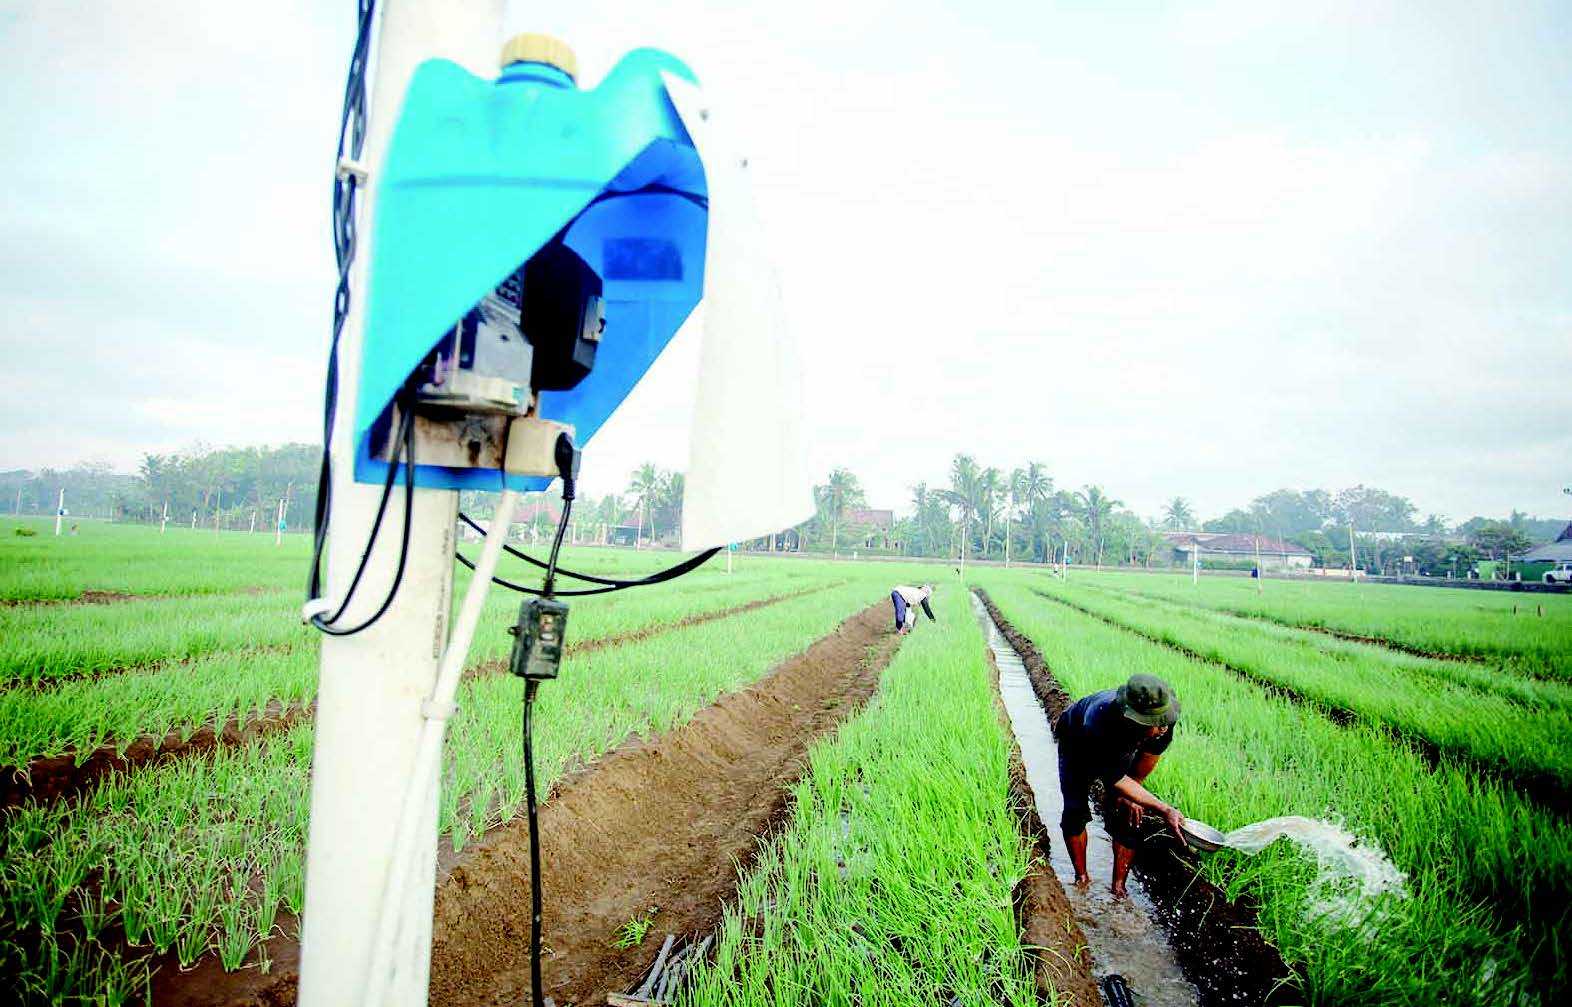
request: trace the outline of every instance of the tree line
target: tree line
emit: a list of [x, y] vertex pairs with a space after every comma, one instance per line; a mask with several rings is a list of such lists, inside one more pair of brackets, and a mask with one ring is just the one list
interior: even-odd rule
[[[757, 548], [1039, 562], [1069, 561], [1105, 565], [1164, 565], [1174, 557], [1169, 531], [1243, 533], [1294, 543], [1308, 550], [1317, 566], [1347, 566], [1350, 529], [1355, 533], [1358, 566], [1379, 572], [1400, 566], [1426, 574], [1461, 573], [1481, 559], [1503, 559], [1555, 536], [1564, 522], [1532, 518], [1518, 510], [1501, 520], [1477, 516], [1454, 525], [1433, 512], [1422, 517], [1412, 500], [1377, 487], [1356, 486], [1338, 491], [1278, 489], [1214, 518], [1201, 520], [1187, 497], [1175, 496], [1151, 519], [1142, 519], [1101, 486], [1061, 487], [1041, 461], [1007, 469], [983, 465], [971, 454], [957, 454], [943, 480], [913, 485], [904, 516], [886, 526], [867, 513], [869, 502], [860, 480], [850, 468], [836, 467], [814, 489], [815, 515], [796, 528], [751, 544]], [[290, 530], [309, 529], [315, 502], [320, 448], [305, 444], [219, 449], [199, 444], [183, 452], [144, 455], [135, 473], [119, 473], [106, 463], [82, 463], [68, 469], [0, 472], [0, 505], [23, 514], [53, 514], [62, 487], [71, 515], [157, 523], [167, 509], [171, 523], [235, 529], [271, 529], [282, 501]], [[625, 491], [580, 500], [574, 509], [579, 540], [676, 544], [685, 487], [683, 473], [644, 463], [633, 472]], [[556, 497], [540, 493], [526, 499], [521, 523], [545, 533], [555, 513]], [[492, 494], [464, 493], [462, 503], [470, 514], [490, 514]]]

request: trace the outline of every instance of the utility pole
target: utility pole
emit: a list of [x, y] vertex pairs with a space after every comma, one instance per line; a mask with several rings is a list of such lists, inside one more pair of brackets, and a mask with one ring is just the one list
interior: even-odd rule
[[[392, 880], [395, 842], [426, 721], [422, 702], [431, 696], [449, 633], [457, 491], [416, 487], [412, 514], [404, 514], [403, 493], [394, 493], [360, 586], [342, 619], [351, 627], [369, 618], [387, 594], [401, 555], [399, 530], [408, 519], [410, 532], [402, 586], [381, 619], [357, 635], [323, 637], [310, 800], [310, 823], [298, 1001], [301, 1007], [346, 1007], [364, 1003], [373, 984], [373, 951], [385, 896]], [[410, 78], [419, 62], [443, 57], [487, 78], [495, 75], [505, 0], [383, 0], [360, 162], [369, 175], [356, 207], [357, 254], [349, 272], [352, 297], [338, 348], [339, 401], [352, 404], [358, 400], [375, 206], [385, 153]], [[437, 794], [434, 787], [414, 841], [421, 856], [409, 870], [396, 916], [401, 924], [390, 960], [395, 972], [377, 999], [378, 1007], [424, 1007], [427, 1001], [437, 842]], [[342, 599], [369, 538], [382, 486], [354, 481], [355, 409], [341, 405], [331, 434], [332, 524], [328, 542], [326, 600]]]
[[1350, 583], [1353, 583], [1357, 577], [1357, 571], [1355, 537], [1354, 528], [1352, 520], [1350, 520], [1349, 531], [1349, 575]]
[[64, 486], [59, 490], [59, 496], [57, 506], [55, 528], [55, 536], [61, 535], [61, 529], [64, 513]]
[[1262, 593], [1264, 589], [1264, 568], [1262, 564], [1260, 546], [1260, 536], [1259, 531], [1254, 537], [1256, 569], [1257, 593]]
[[161, 535], [165, 533], [167, 527], [168, 517], [168, 501], [167, 496], [163, 503], [162, 514], [160, 526], [160, 531]]

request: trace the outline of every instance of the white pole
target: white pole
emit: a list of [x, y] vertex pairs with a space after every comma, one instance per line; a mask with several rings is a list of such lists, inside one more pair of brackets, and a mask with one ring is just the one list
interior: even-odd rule
[[168, 501], [167, 497], [163, 504], [163, 505], [160, 529], [160, 533], [164, 534], [167, 528], [168, 514]]
[[57, 505], [57, 509], [55, 527], [55, 535], [60, 536], [64, 512], [64, 488], [62, 487], [59, 492], [59, 497]]
[[217, 493], [215, 504], [214, 523], [214, 530], [216, 534], [220, 529], [220, 520], [222, 508], [222, 492], [220, 488]]
[[275, 545], [281, 545], [282, 541], [282, 532], [284, 525], [286, 503], [284, 498], [281, 497], [278, 504], [275, 526]]
[[[378, 916], [391, 878], [395, 839], [427, 720], [421, 711], [433, 688], [449, 623], [457, 492], [416, 489], [406, 569], [401, 589], [382, 619], [361, 634], [323, 639], [311, 787], [310, 823], [298, 1003], [303, 1007], [340, 1007], [361, 1002], [372, 984], [371, 967]], [[495, 75], [505, 0], [384, 0], [362, 161], [372, 173], [357, 210], [358, 251], [351, 275], [352, 302], [339, 348], [340, 402], [356, 402], [376, 190], [385, 151], [407, 83], [418, 63], [433, 57], [449, 58], [477, 74]], [[426, 1004], [436, 848], [434, 789], [413, 847], [420, 854], [408, 877], [401, 938], [393, 959], [399, 969], [378, 1004], [412, 1007]], [[341, 405], [333, 435], [333, 507], [328, 553], [328, 600], [341, 598], [367, 540], [382, 487], [353, 481], [353, 406]], [[349, 626], [365, 619], [384, 599], [398, 560], [404, 496], [396, 492], [361, 586], [342, 621]]]

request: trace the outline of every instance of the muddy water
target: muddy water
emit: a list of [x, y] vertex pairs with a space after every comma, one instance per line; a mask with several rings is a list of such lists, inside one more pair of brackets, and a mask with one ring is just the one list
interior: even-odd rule
[[1088, 827], [1088, 870], [1094, 880], [1087, 889], [1073, 885], [1074, 872], [1057, 826], [1063, 808], [1057, 774], [1057, 749], [1046, 714], [1039, 703], [1020, 658], [974, 595], [973, 606], [986, 634], [999, 671], [1000, 690], [1019, 747], [1040, 816], [1050, 833], [1051, 865], [1059, 879], [1088, 942], [1094, 974], [1100, 979], [1111, 974], [1124, 975], [1143, 1007], [1195, 1007], [1199, 1000], [1196, 989], [1184, 976], [1162, 930], [1153, 922], [1152, 904], [1133, 876], [1128, 883], [1129, 899], [1113, 900], [1108, 887], [1112, 863], [1111, 842], [1096, 819]]

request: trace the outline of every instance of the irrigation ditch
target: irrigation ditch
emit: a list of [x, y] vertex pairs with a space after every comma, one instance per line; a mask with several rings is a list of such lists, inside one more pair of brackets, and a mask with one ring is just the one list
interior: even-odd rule
[[1032, 588], [1033, 594], [1112, 627], [1193, 659], [1222, 669], [1253, 684], [1272, 695], [1315, 711], [1339, 726], [1364, 723], [1382, 732], [1392, 743], [1416, 751], [1432, 770], [1448, 761], [1462, 765], [1479, 774], [1516, 790], [1540, 805], [1548, 812], [1562, 818], [1572, 817], [1572, 794], [1561, 780], [1547, 774], [1527, 774], [1513, 771], [1506, 767], [1462, 752], [1444, 750], [1432, 740], [1390, 724], [1362, 717], [1357, 711], [1313, 698], [1291, 687], [1266, 678], [1256, 672], [1195, 650], [1181, 643], [1142, 630], [1063, 598]]
[[[146, 734], [127, 741], [111, 740], [84, 754], [71, 750], [30, 759], [25, 766], [0, 766], [0, 811], [32, 801], [44, 802], [70, 798], [88, 790], [112, 773], [127, 773], [170, 760], [195, 757], [218, 748], [239, 745], [278, 734], [315, 717], [315, 700], [285, 704], [273, 699], [256, 716], [233, 715], [223, 722], [172, 729], [162, 736]], [[707, 612], [700, 612], [669, 623], [660, 623], [617, 635], [570, 643], [566, 652], [569, 657], [581, 656], [608, 648], [624, 646], [670, 632], [743, 614], [838, 586], [842, 581]], [[503, 673], [508, 666], [506, 660], [492, 660], [467, 668], [463, 678], [468, 681]], [[272, 650], [285, 651], [293, 645], [283, 645]]]
[[[750, 686], [723, 696], [680, 727], [656, 737], [629, 741], [555, 783], [540, 811], [546, 901], [543, 921], [546, 989], [558, 1003], [599, 1003], [642, 984], [665, 934], [684, 937], [694, 950], [721, 923], [724, 904], [735, 896], [739, 875], [790, 814], [791, 788], [805, 768], [808, 748], [866, 704], [900, 641], [887, 628], [888, 610], [882, 602], [863, 610]], [[432, 953], [430, 1003], [444, 1007], [519, 1002], [528, 996], [529, 863], [527, 826], [519, 820], [491, 831], [456, 855], [446, 851], [439, 862]], [[264, 976], [256, 968], [226, 973], [213, 957], [183, 973], [170, 962], [153, 976], [152, 1001], [174, 1007], [292, 1004], [298, 979], [298, 941], [276, 936], [265, 949], [273, 968]], [[617, 929], [636, 919], [650, 919], [650, 938], [631, 948], [613, 946]]]
[[[1257, 928], [1257, 908], [1246, 899], [1232, 900], [1198, 873], [1196, 856], [1171, 838], [1157, 823], [1148, 822], [1143, 845], [1138, 849], [1132, 872], [1150, 901], [1153, 917], [1161, 928], [1183, 973], [1193, 986], [1198, 1007], [1254, 1005], [1288, 1005], [1304, 1003], [1295, 974]], [[1073, 700], [1056, 678], [1033, 642], [1014, 627], [981, 587], [974, 590], [991, 620], [1022, 660], [1028, 681], [1050, 724]], [[1045, 846], [1053, 842], [1039, 819], [1039, 842]]]

